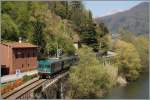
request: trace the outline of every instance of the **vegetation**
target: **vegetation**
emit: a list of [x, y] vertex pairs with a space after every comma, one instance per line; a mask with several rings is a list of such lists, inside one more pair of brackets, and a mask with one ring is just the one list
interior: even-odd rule
[[120, 30], [119, 34], [120, 32], [120, 39], [127, 42], [132, 43], [135, 47], [139, 54], [141, 62], [140, 64], [144, 67], [142, 68], [147, 68], [149, 63], [148, 56], [148, 51], [149, 49], [148, 44], [149, 42], [148, 37], [147, 37], [143, 35], [136, 36], [134, 33], [129, 32], [125, 30]]
[[[2, 3], [2, 40], [5, 41], [18, 41], [18, 38], [21, 37], [23, 38], [23, 41], [32, 43], [39, 46], [38, 53], [38, 58], [40, 59], [47, 58], [50, 54], [53, 55], [57, 52], [56, 51], [57, 46], [62, 49], [63, 49], [64, 54], [74, 54], [75, 50], [74, 46], [73, 45], [73, 35], [78, 34], [83, 42], [88, 45], [89, 45], [95, 49], [98, 50], [98, 40], [97, 36], [102, 37], [109, 33], [108, 32], [107, 28], [103, 25], [99, 25], [97, 28], [96, 26], [92, 20], [92, 13], [88, 10], [85, 9], [83, 4], [79, 1], [57, 1], [35, 2], [17, 2], [5, 1], [3, 2]], [[97, 30], [101, 30], [99, 32], [95, 31]], [[104, 47], [106, 46], [104, 42]]]
[[34, 77], [32, 75], [28, 76], [30, 75], [27, 75], [23, 76], [23, 80], [22, 78], [23, 82], [26, 82], [32, 79]]
[[135, 42], [133, 43], [135, 46], [140, 56], [141, 61], [141, 65], [145, 68], [148, 68], [149, 66], [149, 56], [148, 58], [149, 52], [149, 41], [147, 37], [143, 36], [139, 36], [135, 38]]
[[138, 78], [141, 67], [139, 54], [138, 53], [135, 47], [131, 43], [123, 42], [125, 41], [118, 40], [116, 44], [115, 45], [116, 51], [118, 56], [117, 57], [119, 70], [119, 74], [123, 74], [123, 76], [124, 76], [129, 80], [136, 80], [134, 79]]
[[69, 82], [70, 88], [68, 92], [69, 97], [74, 98], [96, 98], [96, 96], [101, 95], [102, 95], [114, 85], [116, 81], [117, 73], [117, 67], [115, 67], [111, 65], [103, 66], [100, 64], [99, 63], [98, 59], [96, 59], [95, 54], [91, 52], [92, 50], [91, 48], [84, 46], [86, 47], [84, 47], [78, 51], [78, 52], [80, 56], [80, 60], [77, 66], [72, 67], [71, 71], [70, 72]]

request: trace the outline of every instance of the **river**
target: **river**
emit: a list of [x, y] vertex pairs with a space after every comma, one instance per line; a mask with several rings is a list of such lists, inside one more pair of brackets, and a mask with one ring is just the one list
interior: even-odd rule
[[108, 95], [103, 98], [108, 99], [148, 99], [149, 97], [149, 73], [147, 72], [143, 73], [142, 73], [138, 80], [135, 80], [137, 81], [131, 83], [124, 87], [116, 87], [112, 89]]

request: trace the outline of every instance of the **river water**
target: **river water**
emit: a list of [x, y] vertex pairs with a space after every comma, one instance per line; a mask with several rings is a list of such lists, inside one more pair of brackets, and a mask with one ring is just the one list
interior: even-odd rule
[[103, 98], [108, 99], [148, 99], [149, 97], [149, 73], [147, 72], [144, 73], [143, 72], [139, 79], [134, 82], [131, 83], [124, 87], [116, 87], [112, 89], [108, 95]]

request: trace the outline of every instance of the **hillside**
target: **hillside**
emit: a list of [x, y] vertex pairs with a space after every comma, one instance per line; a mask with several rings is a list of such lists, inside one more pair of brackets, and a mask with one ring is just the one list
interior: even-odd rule
[[97, 23], [104, 22], [110, 31], [110, 32], [115, 33], [117, 33], [118, 30], [122, 28], [134, 33], [138, 34], [136, 35], [144, 34], [148, 34], [149, 32], [149, 22], [148, 24], [149, 20], [149, 3], [145, 2], [143, 3], [141, 3], [130, 9], [123, 12], [121, 12], [111, 15], [98, 18], [95, 19], [95, 20]]
[[[56, 1], [58, 2], [53, 1], [41, 2], [42, 1], [35, 2], [31, 2], [25, 1], [27, 2], [2, 2], [2, 37], [2, 41], [8, 42], [9, 41], [16, 42], [21, 37], [23, 42], [29, 42], [33, 44], [38, 45], [39, 49], [38, 50], [38, 58], [40, 59], [44, 59], [50, 56], [55, 56], [57, 52], [57, 48], [61, 48], [61, 51], [62, 49], [64, 55], [74, 55], [75, 51], [74, 42], [78, 42], [80, 40], [84, 43], [92, 47], [94, 51], [95, 50], [98, 50], [99, 46], [98, 47], [100, 40], [99, 38], [107, 37], [104, 35], [108, 35], [108, 31], [106, 27], [103, 25], [95, 25], [95, 23], [93, 23], [92, 17], [92, 13], [91, 11], [86, 9], [80, 1], [74, 1], [70, 2], [66, 1]], [[107, 44], [105, 43], [108, 41], [103, 41], [103, 49], [107, 48]]]

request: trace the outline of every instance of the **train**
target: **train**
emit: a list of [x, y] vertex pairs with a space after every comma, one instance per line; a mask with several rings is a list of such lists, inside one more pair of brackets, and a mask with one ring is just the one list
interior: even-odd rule
[[72, 56], [68, 57], [65, 57], [61, 59], [54, 59], [40, 60], [38, 63], [38, 74], [40, 79], [50, 78], [55, 74], [65, 70], [67, 70], [73, 65], [77, 64], [77, 63], [79, 59], [79, 57], [77, 56]]

